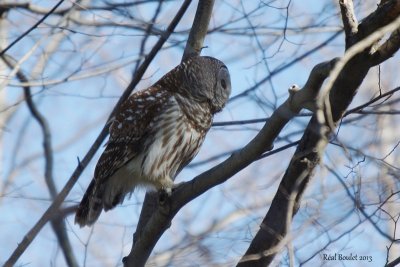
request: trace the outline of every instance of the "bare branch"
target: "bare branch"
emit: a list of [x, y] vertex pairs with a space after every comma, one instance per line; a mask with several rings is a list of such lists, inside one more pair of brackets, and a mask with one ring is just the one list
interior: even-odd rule
[[146, 43], [148, 39], [151, 35], [150, 34], [154, 26], [156, 20], [159, 14], [160, 14], [161, 8], [163, 4], [163, 0], [160, 0], [158, 3], [157, 7], [150, 22], [149, 24], [148, 22], [147, 28], [145, 32], [144, 38], [142, 40], [140, 45], [139, 58], [136, 63], [134, 70], [136, 71], [140, 65], [141, 60], [140, 60], [144, 55]]
[[[359, 31], [355, 37], [359, 40], [366, 39], [350, 47], [344, 57], [336, 63], [330, 75], [329, 80], [322, 89], [318, 101], [329, 93], [329, 88], [333, 88], [329, 96], [330, 104], [327, 108], [331, 107], [330, 118], [332, 125], [321, 124], [320, 118], [325, 116], [318, 111], [311, 119], [305, 131], [298, 147], [285, 173], [269, 210], [264, 218], [260, 228], [238, 266], [265, 266], [269, 264], [276, 254], [277, 248], [282, 247], [282, 240], [284, 243], [289, 227], [285, 224], [292, 222], [287, 220], [287, 214], [294, 216], [298, 211], [302, 195], [310, 180], [327, 144], [328, 136], [327, 125], [331, 128], [340, 120], [353, 98], [370, 67], [370, 57], [367, 48], [385, 33], [395, 30], [400, 22], [398, 16], [400, 8], [392, 12], [389, 18], [380, 10], [369, 16], [358, 28], [364, 28], [364, 22], [370, 26], [367, 31]], [[295, 191], [295, 204], [291, 206], [291, 196]], [[400, 1], [391, 1], [386, 4], [398, 4]], [[374, 25], [370, 24], [371, 21], [380, 22]], [[381, 16], [382, 20], [378, 20], [375, 16]]]
[[291, 101], [292, 109], [297, 111], [303, 108], [307, 109], [314, 112], [316, 107], [315, 106], [316, 100], [320, 89], [323, 83], [328, 76], [338, 60], [340, 59], [336, 58], [330, 61], [321, 63], [317, 65], [313, 68], [305, 85], [302, 90], [296, 92], [292, 92], [292, 97]]
[[[57, 191], [53, 175], [53, 153], [50, 129], [47, 121], [37, 108], [33, 101], [30, 87], [24, 87], [23, 89], [28, 108], [34, 118], [38, 123], [43, 133], [43, 145], [45, 160], [45, 168], [44, 173], [45, 181], [52, 199], [54, 200], [57, 195]], [[51, 225], [61, 247], [68, 266], [73, 267], [79, 266], [77, 263], [74, 253], [66, 231], [66, 226], [63, 218], [55, 218], [51, 220]], [[15, 60], [9, 59], [6, 55], [0, 56], [6, 64], [12, 69], [16, 67]], [[28, 80], [21, 70], [17, 70], [16, 75], [21, 82], [27, 82]]]
[[400, 46], [400, 29], [396, 29], [390, 36], [383, 44], [378, 47], [376, 51], [372, 54], [371, 59], [371, 65], [374, 66], [378, 65], [385, 61], [394, 55], [398, 50]]
[[230, 103], [235, 101], [245, 96], [247, 96], [252, 92], [261, 86], [269, 80], [273, 76], [285, 70], [291, 66], [299, 62], [303, 59], [313, 54], [323, 48], [328, 44], [334, 40], [342, 33], [342, 31], [338, 31], [333, 34], [327, 39], [323, 42], [309, 50], [300, 56], [294, 59], [280, 67], [279, 67], [273, 71], [267, 76], [262, 79], [258, 82], [243, 92], [235, 96], [231, 97], [229, 101]]
[[[242, 248], [243, 242], [235, 242], [257, 235], [251, 245], [254, 250], [246, 254], [239, 265], [250, 266], [264, 265], [274, 258], [284, 264], [297, 265], [312, 261], [318, 265], [326, 263], [319, 255], [331, 252], [341, 253], [346, 235], [371, 224], [376, 230], [361, 233], [356, 239], [384, 239], [374, 245], [375, 250], [393, 244], [385, 264], [397, 259], [394, 251], [400, 246], [400, 241], [390, 239], [394, 223], [390, 218], [398, 217], [398, 194], [383, 207], [374, 210], [390, 193], [398, 189], [400, 141], [396, 135], [399, 108], [400, 96], [392, 61], [386, 62], [399, 48], [399, 28], [373, 40], [360, 49], [346, 62], [335, 58], [345, 40], [333, 45], [337, 36], [346, 37], [346, 53], [378, 29], [392, 22], [398, 14], [399, 0], [379, 0], [377, 9], [373, 3], [358, 4], [356, 12], [372, 14], [362, 20], [354, 15], [353, 0], [339, 0], [336, 12], [328, 2], [318, 6], [319, 12], [309, 9], [302, 13], [299, 2], [260, 1], [238, 4], [234, 1], [216, 2], [208, 14], [213, 20], [207, 33], [212, 33], [216, 49], [229, 62], [233, 80], [241, 79], [227, 108], [217, 116], [204, 147], [195, 161], [182, 173], [197, 173], [173, 190], [171, 199], [164, 196], [160, 204], [158, 194], [146, 194], [144, 204], [137, 196], [120, 207], [129, 213], [107, 214], [93, 228], [74, 232], [66, 217], [76, 209], [75, 201], [66, 199], [82, 171], [109, 133], [106, 124], [85, 160], [81, 154], [77, 160], [78, 167], [58, 187], [68, 183], [52, 207], [52, 198], [36, 196], [29, 186], [36, 171], [43, 172], [45, 159], [42, 147], [28, 147], [30, 128], [30, 124], [37, 124], [28, 108], [23, 109], [25, 97], [12, 87], [31, 87], [32, 93], [26, 97], [47, 121], [59, 120], [58, 112], [68, 109], [75, 100], [79, 107], [61, 115], [72, 116], [75, 127], [66, 133], [62, 128], [51, 128], [51, 137], [58, 140], [50, 149], [60, 157], [73, 160], [67, 165], [77, 164], [71, 151], [89, 137], [82, 131], [105, 120], [103, 109], [90, 108], [98, 103], [118, 102], [115, 92], [118, 83], [125, 89], [142, 62], [148, 62], [147, 54], [159, 38], [165, 37], [165, 26], [184, 1], [157, 0], [93, 3], [89, 0], [78, 0], [61, 4], [42, 24], [6, 53], [18, 59], [14, 69], [0, 71], [0, 86], [5, 85], [1, 118], [13, 107], [22, 109], [2, 126], [4, 152], [5, 192], [0, 201], [13, 204], [3, 208], [19, 208], [22, 202], [40, 209], [22, 209], [29, 214], [43, 215], [40, 207], [50, 207], [40, 222], [33, 221], [26, 231], [33, 227], [22, 242], [22, 251], [15, 261], [20, 264], [27, 260], [28, 250], [40, 248], [50, 242], [59, 246], [59, 241], [39, 237], [46, 232], [39, 230], [48, 222], [64, 219], [70, 240], [83, 247], [74, 253], [82, 255], [80, 265], [108, 265], [110, 257], [119, 262], [126, 255], [125, 265], [182, 266], [188, 258], [202, 267], [217, 262], [234, 267], [239, 259], [236, 252]], [[3, 25], [3, 48], [39, 20], [58, 0], [50, 6], [36, 4], [30, 0], [0, 0], [0, 13]], [[160, 68], [183, 52], [189, 33], [199, 31], [187, 24], [174, 31], [158, 54], [159, 61], [141, 81], [146, 86], [163, 72]], [[39, 265], [45, 260], [63, 264], [64, 259], [60, 249], [35, 259]], [[83, 236], [107, 229], [111, 230], [111, 235], [101, 235], [110, 248], [106, 252], [101, 242]], [[130, 254], [126, 253], [126, 243], [142, 207]], [[315, 170], [318, 176], [307, 197], [303, 203], [302, 196]], [[353, 246], [358, 255], [368, 254], [368, 261], [377, 261], [374, 253]], [[357, 97], [359, 106], [347, 109], [362, 81], [363, 89]], [[319, 163], [322, 156], [340, 177], [341, 185], [325, 165]], [[8, 257], [21, 241], [23, 235], [10, 243]], [[291, 224], [301, 202], [303, 207], [295, 228]], [[341, 210], [334, 214], [324, 208], [333, 204], [341, 205]], [[65, 174], [65, 163], [54, 161], [54, 168]], [[285, 80], [277, 77], [293, 68], [296, 72]], [[209, 204], [221, 207], [221, 212], [208, 214]], [[331, 71], [340, 62], [337, 78], [329, 80]], [[319, 13], [340, 19], [335, 21], [318, 19]], [[29, 81], [22, 82], [17, 72], [25, 70]], [[113, 220], [114, 215], [132, 218], [119, 222]], [[292, 82], [302, 85], [290, 87], [287, 96], [285, 90]], [[191, 9], [191, 20], [200, 0]], [[203, 173], [197, 171], [208, 166], [214, 167]], [[298, 149], [289, 164], [288, 153], [292, 153]], [[203, 47], [204, 36], [199, 39], [198, 48]], [[230, 209], [242, 216], [229, 216]], [[16, 219], [21, 223], [22, 213], [18, 213]], [[97, 86], [85, 91], [89, 83]], [[320, 94], [322, 86], [324, 91], [322, 104]], [[306, 132], [304, 123], [311, 119]], [[265, 208], [264, 217], [256, 218]], [[260, 233], [253, 230], [260, 223]], [[378, 70], [370, 67], [382, 63]], [[46, 186], [39, 192], [46, 195]], [[192, 221], [201, 221], [202, 228]], [[222, 237], [214, 243], [215, 236]], [[323, 117], [319, 121], [316, 112]]]
[[99, 67], [87, 72], [84, 70], [79, 74], [75, 74], [69, 75], [65, 77], [55, 79], [47, 80], [42, 80], [38, 79], [37, 81], [31, 80], [28, 82], [11, 82], [13, 81], [7, 82], [9, 86], [17, 87], [26, 86], [34, 87], [39, 86], [45, 86], [61, 84], [74, 81], [90, 78], [111, 72], [118, 69], [122, 68], [128, 65], [139, 61], [140, 58], [135, 58], [127, 60], [129, 59], [125, 58], [120, 60], [123, 62], [114, 63], [116, 62], [106, 62], [103, 67]]
[[355, 42], [354, 37], [358, 31], [358, 24], [357, 19], [354, 12], [353, 1], [351, 0], [340, 0], [339, 3], [341, 11], [344, 28], [346, 37], [345, 36], [346, 44], [346, 48], [348, 48]]
[[185, 49], [183, 54], [182, 61], [192, 56], [200, 55], [201, 51], [203, 47], [204, 40], [207, 33], [208, 27], [212, 12], [215, 0], [204, 0], [199, 2], [197, 8], [195, 17], [193, 23]]
[[63, 0], [61, 0], [47, 13], [36, 23], [21, 35], [4, 49], [0, 52], [0, 56], [2, 56], [12, 47], [27, 35], [36, 28], [49, 16], [65, 1]]
[[379, 100], [384, 98], [389, 97], [396, 93], [396, 92], [400, 90], [400, 87], [397, 87], [383, 94], [378, 96], [363, 104], [351, 109], [347, 110], [344, 116], [346, 116], [353, 113], [357, 113], [360, 112], [365, 108]]
[[[182, 59], [182, 61], [193, 56], [200, 55], [204, 40], [207, 33], [208, 27], [212, 12], [214, 3], [214, 0], [206, 0], [202, 1], [199, 1], [193, 23], [186, 46]], [[135, 234], [133, 238], [132, 249], [129, 255], [123, 259], [124, 265], [129, 266], [142, 263], [145, 264], [152, 250], [132, 253], [137, 241], [142, 238], [143, 229], [148, 223], [158, 203], [158, 194], [153, 192], [148, 192], [145, 196]]]
[[274, 141], [285, 125], [303, 108], [310, 102], [314, 100], [317, 92], [314, 87], [325, 74], [325, 78], [329, 73], [329, 70], [333, 65], [336, 60], [319, 64], [313, 69], [308, 87], [300, 90], [292, 91], [288, 99], [275, 111], [255, 138], [239, 151], [232, 154], [228, 159], [177, 188], [165, 204], [161, 206], [153, 205], [157, 207], [152, 211], [152, 215], [141, 230], [140, 237], [135, 239], [131, 253], [125, 259], [124, 263], [128, 266], [133, 263], [140, 265], [144, 265], [150, 253], [160, 237], [169, 226], [172, 219], [181, 208], [192, 200], [213, 187], [218, 185], [224, 182], [259, 158], [264, 152], [272, 149]]
[[389, 0], [387, 1], [382, 1], [381, 0], [382, 4], [378, 6], [377, 10], [362, 20], [358, 27], [357, 39], [360, 40], [365, 38], [372, 33], [376, 31], [377, 28], [382, 27], [388, 24], [394, 20], [398, 15], [398, 11], [400, 8], [400, 1], [396, 0]]
[[[66, 184], [57, 196], [54, 201], [32, 228], [31, 228], [6, 262], [4, 266], [14, 266], [17, 261], [34, 239], [46, 223], [51, 219], [53, 215], [59, 213], [59, 208], [66, 197], [78, 179], [82, 172], [86, 167], [108, 134], [108, 126], [106, 123], [96, 140], [80, 163], [76, 168]], [[167, 28], [164, 35], [161, 36], [148, 55], [143, 63], [138, 69], [134, 77], [114, 108], [110, 116], [112, 116], [122, 103], [126, 100], [140, 80], [147, 68], [163, 45], [172, 33], [190, 4], [191, 0], [186, 0], [181, 7]]]
[[[352, 46], [348, 49], [343, 57], [336, 64], [330, 75], [329, 79], [321, 90], [320, 95], [317, 101], [318, 110], [317, 117], [320, 121], [321, 125], [325, 124], [325, 119], [326, 117], [329, 126], [332, 130], [334, 127], [334, 121], [337, 121], [337, 118], [333, 118], [331, 114], [324, 114], [325, 111], [330, 112], [330, 102], [328, 98], [329, 92], [333, 86], [340, 73], [343, 69], [346, 64], [358, 54], [374, 44], [378, 40], [386, 34], [397, 30], [400, 26], [400, 15], [399, 17], [387, 25], [383, 27], [378, 29], [374, 32], [363, 39], [356, 44]], [[368, 57], [369, 60], [365, 63], [370, 65], [368, 66], [373, 66], [370, 61], [370, 57]], [[326, 109], [322, 108], [325, 104]], [[397, 51], [398, 48], [393, 51]]]
[[[120, 8], [125, 8], [155, 2], [159, 2], [159, 0], [138, 0], [134, 1], [117, 3], [105, 2], [105, 6], [101, 5], [97, 6], [93, 5], [86, 5], [78, 4], [77, 2], [73, 2], [77, 10], [83, 11], [102, 10], [110, 10]], [[13, 8], [17, 8], [29, 10], [31, 12], [38, 14], [44, 15], [49, 13], [49, 9], [33, 4], [27, 1], [23, 2], [17, 1], [14, 2], [10, 1], [5, 1], [4, 3], [0, 3], [0, 9], [8, 10]], [[59, 15], [63, 15], [69, 12], [72, 7], [67, 7], [61, 8], [52, 12], [52, 14]], [[167, 1], [173, 1], [171, 0], [164, 0]]]
[[393, 267], [398, 266], [399, 263], [400, 265], [400, 257], [399, 257], [394, 260], [386, 264], [385, 267]]

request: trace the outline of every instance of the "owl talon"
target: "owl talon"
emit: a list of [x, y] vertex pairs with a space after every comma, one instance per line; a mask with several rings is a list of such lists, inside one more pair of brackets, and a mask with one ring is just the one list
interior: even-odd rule
[[159, 203], [160, 205], [164, 205], [167, 201], [170, 198], [171, 194], [172, 193], [170, 188], [166, 189], [162, 189], [158, 191], [159, 197]]
[[167, 195], [169, 198], [172, 194], [172, 189], [173, 188], [170, 187], [166, 188], [163, 190]]
[[172, 188], [172, 192], [175, 192], [178, 188], [184, 184], [185, 184], [185, 182], [181, 182], [179, 183], [173, 184]]
[[[114, 115], [107, 123], [109, 129], [110, 137], [95, 169], [95, 174], [79, 206], [75, 220], [80, 226], [91, 225], [96, 221], [102, 211], [110, 209], [122, 202], [126, 195], [132, 193], [136, 186], [148, 185], [157, 190], [159, 197], [159, 204], [167, 213], [170, 206], [172, 193], [179, 190], [180, 184], [174, 185], [173, 181], [178, 173], [189, 163], [198, 152], [211, 125], [214, 114], [222, 110], [228, 100], [231, 90], [231, 81], [228, 69], [224, 63], [212, 57], [195, 56], [185, 61], [165, 75], [157, 82], [146, 89], [134, 93], [122, 104]], [[80, 162], [78, 158], [78, 167], [82, 167]]]

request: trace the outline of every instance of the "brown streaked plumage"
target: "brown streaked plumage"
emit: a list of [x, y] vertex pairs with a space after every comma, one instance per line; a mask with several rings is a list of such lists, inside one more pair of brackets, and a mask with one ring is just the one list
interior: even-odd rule
[[126, 195], [132, 193], [137, 186], [148, 185], [171, 192], [174, 178], [197, 154], [211, 125], [214, 114], [223, 108], [230, 94], [231, 88], [230, 77], [227, 67], [219, 60], [209, 57], [193, 57], [179, 65], [164, 76], [151, 87], [133, 94], [123, 104], [110, 123], [110, 137], [105, 149], [96, 166], [93, 179], [84, 195], [76, 213], [75, 222], [81, 226], [92, 225], [97, 219], [103, 209], [107, 211], [123, 201]]

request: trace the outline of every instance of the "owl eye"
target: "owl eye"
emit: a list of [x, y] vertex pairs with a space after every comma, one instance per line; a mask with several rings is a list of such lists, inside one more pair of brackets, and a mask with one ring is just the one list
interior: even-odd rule
[[224, 88], [222, 89], [226, 89], [227, 85], [225, 79], [221, 79], [221, 83], [220, 81], [222, 87]]

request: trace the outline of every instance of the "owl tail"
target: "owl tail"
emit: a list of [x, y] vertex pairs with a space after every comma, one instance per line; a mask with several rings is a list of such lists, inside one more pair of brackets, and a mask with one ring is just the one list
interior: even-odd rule
[[81, 201], [78, 207], [75, 218], [75, 223], [79, 224], [80, 227], [84, 227], [85, 225], [90, 226], [97, 220], [101, 213], [103, 208], [103, 204], [102, 197], [104, 189], [104, 186], [98, 186], [95, 179], [93, 179], [90, 184]]

